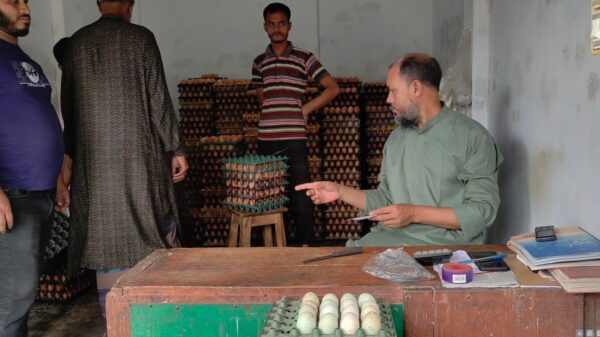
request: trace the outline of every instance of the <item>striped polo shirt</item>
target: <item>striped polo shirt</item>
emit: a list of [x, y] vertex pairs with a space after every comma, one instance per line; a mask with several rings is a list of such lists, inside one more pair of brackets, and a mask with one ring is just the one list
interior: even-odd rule
[[262, 141], [301, 140], [307, 139], [305, 122], [301, 110], [305, 97], [308, 76], [318, 82], [328, 74], [317, 58], [312, 53], [293, 46], [290, 41], [282, 56], [277, 56], [269, 44], [265, 53], [261, 54], [254, 59], [252, 67], [252, 87], [256, 89], [263, 88], [264, 99], [258, 129], [258, 139]]

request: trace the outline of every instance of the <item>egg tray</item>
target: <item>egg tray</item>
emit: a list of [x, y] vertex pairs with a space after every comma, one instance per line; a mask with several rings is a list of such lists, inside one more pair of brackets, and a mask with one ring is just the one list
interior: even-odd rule
[[283, 177], [278, 177], [271, 179], [266, 179], [254, 181], [244, 180], [230, 179], [225, 182], [225, 184], [229, 189], [230, 187], [237, 188], [245, 188], [259, 190], [271, 188], [273, 187], [284, 186], [288, 184], [287, 180]]
[[344, 334], [338, 327], [332, 334], [323, 334], [317, 327], [309, 334], [301, 334], [296, 328], [296, 323], [298, 316], [298, 311], [302, 302], [298, 300], [292, 300], [287, 297], [283, 297], [275, 302], [258, 337], [395, 337], [397, 336], [389, 304], [377, 298], [377, 303], [379, 307], [382, 327], [378, 334], [374, 335], [367, 335], [360, 327], [355, 334], [349, 335]]
[[227, 201], [227, 200], [223, 201], [223, 204], [233, 209], [238, 210], [243, 212], [254, 213], [260, 213], [272, 211], [282, 208], [290, 200], [286, 197], [283, 197], [277, 200], [267, 202], [263, 204], [253, 206], [233, 203]]
[[244, 199], [259, 200], [277, 198], [284, 195], [285, 191], [285, 186], [279, 186], [275, 187], [257, 190], [258, 189], [242, 188], [230, 187], [227, 191], [228, 196], [235, 197], [239, 197]]
[[255, 172], [248, 171], [228, 170], [223, 168], [223, 176], [228, 180], [246, 181], [251, 182], [256, 182], [266, 180], [280, 179], [284, 179], [287, 175], [286, 169], [284, 170], [278, 169], [259, 171], [253, 171]]
[[222, 159], [224, 169], [226, 170], [250, 172], [264, 172], [280, 170], [285, 170], [289, 167], [284, 163], [289, 157], [281, 156], [263, 156], [260, 155], [256, 156], [247, 156], [231, 158], [226, 158]]

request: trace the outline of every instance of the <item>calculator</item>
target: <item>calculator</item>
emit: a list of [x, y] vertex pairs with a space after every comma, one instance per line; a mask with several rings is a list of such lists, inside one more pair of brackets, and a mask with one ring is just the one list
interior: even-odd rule
[[413, 256], [418, 263], [424, 266], [431, 266], [438, 263], [447, 262], [452, 255], [452, 252], [448, 249], [434, 249], [430, 250], [417, 251], [413, 253]]

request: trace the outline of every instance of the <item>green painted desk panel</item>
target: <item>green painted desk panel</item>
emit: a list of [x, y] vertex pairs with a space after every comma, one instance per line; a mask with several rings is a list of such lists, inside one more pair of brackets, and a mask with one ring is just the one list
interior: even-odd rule
[[[131, 337], [251, 337], [258, 336], [271, 309], [273, 304], [162, 304], [136, 304], [131, 306]], [[398, 337], [403, 337], [404, 324], [403, 319], [403, 305], [390, 305]]]
[[257, 336], [257, 332], [263, 327], [266, 318], [273, 304], [210, 304], [144, 304], [138, 304], [131, 307], [131, 337], [214, 337], [218, 336], [229, 337], [242, 337]]

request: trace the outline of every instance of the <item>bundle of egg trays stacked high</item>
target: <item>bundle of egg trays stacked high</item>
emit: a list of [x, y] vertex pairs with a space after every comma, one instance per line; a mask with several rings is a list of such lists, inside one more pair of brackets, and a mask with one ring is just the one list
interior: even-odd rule
[[395, 128], [394, 118], [389, 106], [386, 102], [388, 91], [385, 83], [378, 82], [364, 83], [363, 90], [364, 108], [366, 115], [366, 132], [367, 142], [366, 149], [367, 155], [366, 160], [367, 166], [366, 179], [367, 189], [373, 189], [377, 187], [378, 183], [378, 177], [383, 156], [383, 147], [389, 135]]
[[243, 111], [243, 133], [246, 146], [245, 155], [257, 155], [258, 139], [258, 126], [261, 114], [260, 103], [256, 91], [254, 90], [247, 92], [246, 97], [247, 102]]
[[228, 244], [228, 240], [230, 217], [230, 211], [226, 208], [222, 206], [215, 207], [213, 206], [202, 206], [204, 207], [190, 209], [190, 214], [193, 225], [194, 233], [194, 241], [205, 246], [225, 246]]
[[213, 86], [215, 94], [215, 107], [217, 119], [215, 125], [219, 135], [243, 135], [243, 115], [250, 101], [247, 94], [250, 84], [250, 79], [220, 79]]
[[242, 135], [231, 135], [227, 136], [205, 137], [201, 138], [188, 148], [196, 149], [194, 156], [194, 164], [190, 163], [190, 169], [194, 175], [199, 177], [200, 194], [198, 200], [188, 200], [195, 207], [190, 209], [192, 215], [197, 214], [193, 217], [195, 237], [202, 238], [204, 245], [211, 246], [222, 245], [227, 242], [230, 214], [228, 210], [222, 206], [222, 201], [227, 194], [221, 163], [222, 158], [241, 156], [243, 146], [242, 145]]
[[69, 276], [65, 267], [63, 267], [54, 272], [43, 274], [40, 279], [36, 295], [36, 300], [46, 302], [57, 302], [64, 303], [68, 302], [87, 290], [95, 286], [95, 274], [93, 271], [86, 269], [81, 269], [75, 276]]
[[316, 294], [309, 292], [303, 296], [302, 301], [293, 301], [285, 297], [275, 303], [259, 336], [264, 337], [293, 337], [310, 336], [333, 337], [365, 337], [369, 336], [382, 337], [396, 337], [396, 333], [389, 305], [375, 299], [371, 294], [363, 293], [357, 298], [352, 294], [346, 293], [339, 299], [333, 294], [324, 295], [321, 302]]
[[179, 90], [180, 112], [181, 121], [180, 123], [182, 135], [186, 139], [197, 139], [204, 136], [210, 136], [214, 134], [213, 90], [213, 86], [216, 81], [214, 78], [206, 78], [195, 78], [184, 80], [178, 85]]
[[246, 212], [258, 213], [272, 211], [281, 208], [286, 204], [288, 200], [285, 194], [287, 182], [286, 178], [288, 167], [286, 163], [287, 157], [279, 156], [243, 156], [245, 157], [223, 159], [223, 170], [226, 182], [227, 194], [224, 204], [234, 209]]
[[[324, 109], [324, 115], [322, 123], [323, 159], [322, 164], [323, 180], [332, 181], [345, 185], [357, 188], [361, 188], [361, 177], [360, 144], [361, 138], [360, 107], [360, 93], [361, 83], [355, 76], [350, 78], [336, 78], [337, 82], [341, 89], [341, 93]], [[320, 218], [325, 218], [325, 234], [327, 239], [342, 240], [353, 238], [359, 238], [363, 233], [362, 223], [350, 221], [348, 219], [359, 215], [355, 208], [347, 207], [343, 202], [336, 202], [319, 209]]]
[[[306, 131], [307, 137], [307, 144], [309, 160], [310, 181], [318, 181], [322, 179], [321, 172], [322, 151], [321, 146], [321, 129], [320, 127], [323, 116], [323, 110], [320, 109], [309, 114]], [[317, 97], [320, 93], [320, 89], [315, 81], [311, 78], [308, 82], [305, 97], [305, 103], [310, 101]]]

